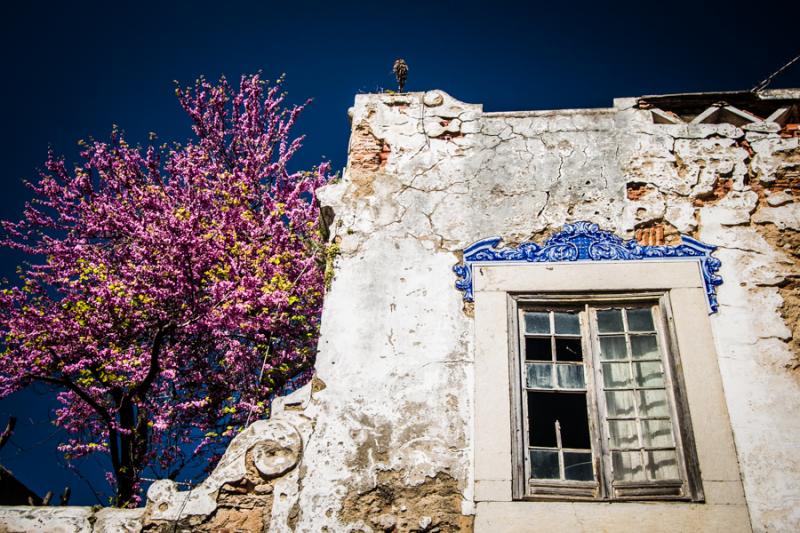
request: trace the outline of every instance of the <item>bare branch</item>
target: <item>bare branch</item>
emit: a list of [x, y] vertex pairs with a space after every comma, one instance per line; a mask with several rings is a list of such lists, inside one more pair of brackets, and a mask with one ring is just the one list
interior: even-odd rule
[[5, 445], [13, 433], [17, 420], [15, 416], [10, 416], [6, 427], [2, 434], [0, 434], [0, 449], [2, 449]]
[[64, 490], [60, 496], [59, 505], [61, 506], [67, 506], [71, 495], [71, 489], [69, 486], [65, 486]]

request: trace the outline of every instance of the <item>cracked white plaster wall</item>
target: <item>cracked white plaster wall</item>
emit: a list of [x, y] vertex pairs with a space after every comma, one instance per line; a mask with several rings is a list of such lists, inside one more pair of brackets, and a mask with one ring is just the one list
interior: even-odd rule
[[[470, 319], [464, 315], [451, 270], [459, 251], [478, 239], [498, 235], [511, 243], [535, 239], [572, 221], [587, 219], [629, 238], [636, 228], [661, 222], [720, 246], [725, 284], [720, 290], [721, 311], [712, 319], [754, 529], [760, 531], [788, 529], [800, 523], [793, 504], [800, 496], [800, 461], [787, 452], [799, 435], [791, 420], [800, 405], [798, 382], [782, 365], [792, 357], [785, 342], [788, 329], [780, 317], [778, 285], [793, 263], [763, 239], [753, 223], [769, 221], [781, 227], [797, 227], [793, 198], [777, 197], [766, 207], [749, 183], [761, 176], [774, 175], [797, 147], [795, 140], [779, 140], [774, 127], [751, 131], [728, 124], [658, 125], [630, 99], [621, 99], [617, 108], [536, 112], [482, 113], [479, 106], [461, 103], [440, 91], [405, 95], [358, 95], [353, 112], [353, 128], [366, 128], [391, 147], [385, 166], [374, 172], [350, 163], [341, 183], [327, 187], [319, 197], [337, 213], [333, 232], [341, 247], [333, 288], [327, 297], [317, 371], [330, 387], [318, 396], [332, 398], [321, 403], [314, 449], [335, 464], [350, 462], [364, 443], [393, 442], [388, 451], [371, 451], [358, 473], [331, 472], [332, 478], [316, 475], [320, 485], [300, 498], [308, 504], [325, 499], [324, 493], [343, 494], [347, 483], [367, 483], [376, 470], [388, 468], [409, 472], [409, 482], [420, 481], [411, 473], [447, 470], [462, 480], [469, 500], [469, 432], [471, 399], [472, 332]], [[422, 424], [412, 442], [431, 442], [408, 455], [396, 436], [410, 426], [406, 411], [410, 406], [413, 419]], [[634, 201], [626, 196], [627, 183], [644, 183], [648, 193]], [[417, 409], [420, 399], [406, 391], [424, 391], [431, 395], [422, 413]], [[443, 397], [452, 397], [458, 408], [442, 411]], [[361, 194], [365, 182], [371, 183], [372, 194]], [[336, 520], [327, 520], [325, 526], [337, 531]]]
[[[717, 256], [722, 260], [722, 276], [725, 282], [719, 289], [720, 312], [712, 317], [720, 362], [753, 526], [756, 531], [794, 530], [800, 526], [797, 504], [800, 499], [800, 461], [791, 450], [799, 435], [795, 414], [800, 405], [798, 379], [787, 368], [794, 357], [785, 341], [791, 338], [791, 332], [778, 311], [783, 302], [777, 287], [788, 277], [798, 275], [797, 260], [767, 242], [758, 230], [758, 224], [773, 223], [780, 229], [800, 230], [800, 215], [793, 196], [787, 192], [765, 190], [766, 206], [752, 186], [772, 183], [781, 172], [792, 171], [800, 160], [797, 138], [780, 138], [777, 127], [761, 129], [772, 133], [750, 132], [728, 125], [648, 125], [636, 144], [642, 151], [631, 151], [626, 167], [632, 181], [643, 181], [658, 190], [657, 201], [666, 200], [668, 206], [680, 201], [680, 211], [668, 208], [664, 218], [681, 231], [693, 231], [703, 241], [720, 246]], [[722, 182], [727, 190], [718, 189]]]

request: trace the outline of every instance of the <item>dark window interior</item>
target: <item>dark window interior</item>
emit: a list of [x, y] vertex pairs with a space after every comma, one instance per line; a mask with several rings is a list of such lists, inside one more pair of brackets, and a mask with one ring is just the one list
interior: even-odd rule
[[562, 338], [556, 337], [556, 359], [559, 361], [582, 361], [583, 357], [581, 339], [579, 338]]
[[557, 447], [555, 427], [555, 421], [559, 420], [563, 448], [590, 449], [591, 447], [588, 423], [586, 393], [569, 393], [528, 391], [529, 442], [531, 446], [544, 447]]
[[552, 361], [551, 337], [540, 338], [530, 337], [525, 339], [525, 348], [526, 360], [537, 361]]

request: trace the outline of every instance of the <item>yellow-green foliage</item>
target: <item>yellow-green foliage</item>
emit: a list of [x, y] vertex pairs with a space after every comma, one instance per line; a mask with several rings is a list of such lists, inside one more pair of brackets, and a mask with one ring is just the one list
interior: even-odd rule
[[340, 254], [340, 247], [336, 242], [325, 247], [324, 252], [325, 264], [324, 279], [326, 291], [330, 289], [334, 275], [334, 265], [336, 257]]

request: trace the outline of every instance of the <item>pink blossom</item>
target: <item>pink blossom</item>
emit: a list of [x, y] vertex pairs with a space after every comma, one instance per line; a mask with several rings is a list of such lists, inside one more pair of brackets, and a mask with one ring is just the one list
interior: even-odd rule
[[203, 439], [191, 455], [218, 453], [249, 417], [264, 416], [272, 396], [282, 391], [291, 377], [310, 372], [314, 358], [324, 286], [321, 256], [324, 245], [314, 193], [329, 178], [327, 163], [305, 173], [287, 167], [303, 140], [289, 135], [302, 106], [284, 108], [280, 82], [269, 87], [256, 76], [243, 77], [237, 90], [224, 79], [214, 85], [200, 78], [193, 87], [175, 90], [181, 105], [192, 121], [195, 138], [183, 146], [131, 147], [117, 129], [109, 142], [82, 143], [81, 163], [71, 168], [51, 151], [38, 181], [29, 185], [35, 194], [20, 222], [3, 222], [4, 246], [27, 253], [33, 263], [22, 271], [19, 286], [5, 286], [0, 294], [0, 328], [5, 350], [0, 360], [0, 397], [10, 394], [37, 380], [60, 387], [56, 421], [71, 437], [59, 447], [70, 458], [95, 453], [110, 454], [114, 472], [109, 473], [117, 492], [117, 505], [136, 505], [141, 473], [147, 468], [172, 470], [188, 459], [185, 444]]

